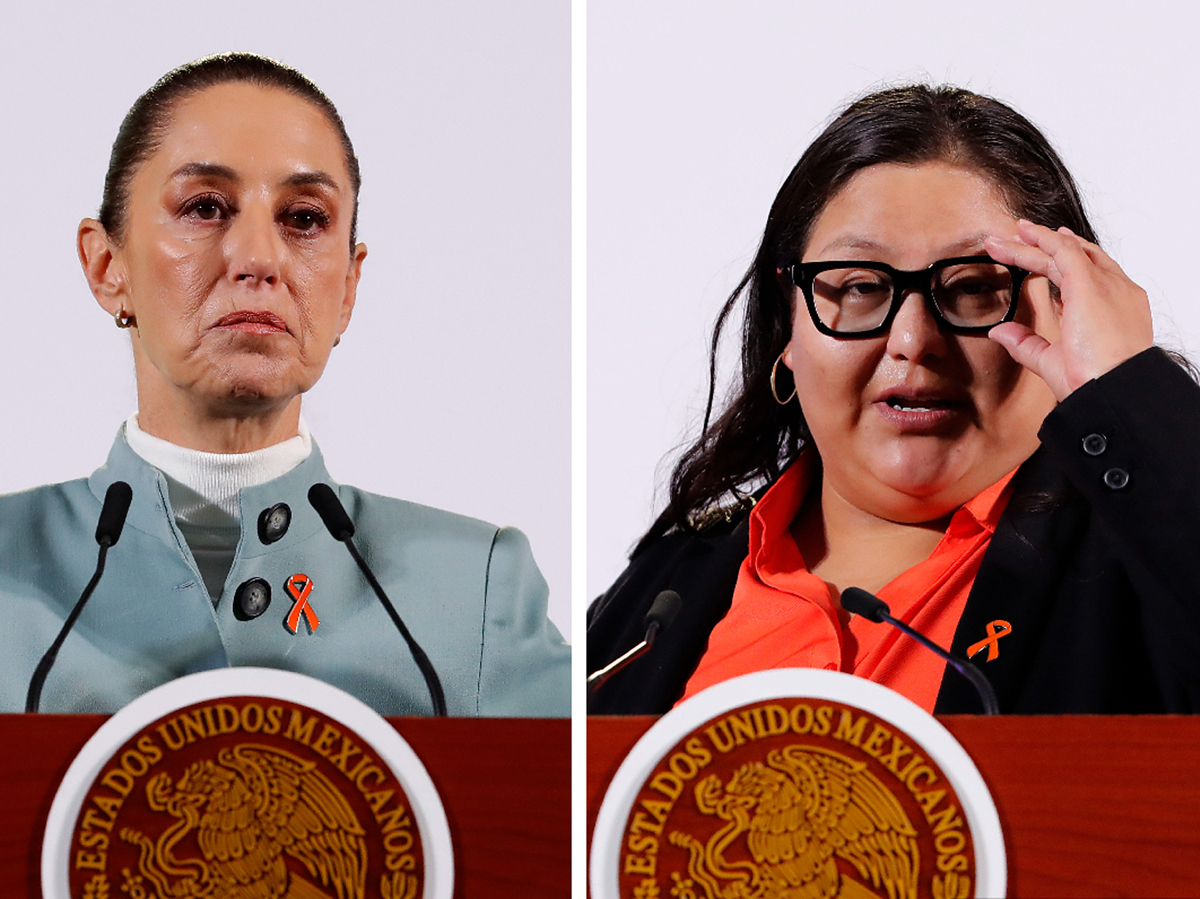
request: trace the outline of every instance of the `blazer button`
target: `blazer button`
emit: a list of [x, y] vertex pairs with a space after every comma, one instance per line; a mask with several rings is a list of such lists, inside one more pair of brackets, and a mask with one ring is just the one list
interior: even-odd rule
[[261, 512], [257, 522], [258, 534], [262, 543], [268, 545], [282, 538], [286, 533], [289, 527], [291, 519], [290, 507], [285, 503], [279, 503]]
[[269, 607], [271, 600], [271, 589], [269, 583], [261, 578], [254, 578], [241, 584], [236, 591], [233, 606], [233, 613], [238, 620], [249, 621], [261, 615]]
[[1104, 435], [1097, 433], [1093, 433], [1085, 437], [1082, 442], [1082, 447], [1085, 453], [1090, 456], [1099, 456], [1107, 449], [1107, 441]]
[[1112, 468], [1105, 472], [1103, 478], [1105, 485], [1114, 490], [1119, 490], [1125, 487], [1129, 481], [1129, 475], [1125, 470], [1118, 468]]

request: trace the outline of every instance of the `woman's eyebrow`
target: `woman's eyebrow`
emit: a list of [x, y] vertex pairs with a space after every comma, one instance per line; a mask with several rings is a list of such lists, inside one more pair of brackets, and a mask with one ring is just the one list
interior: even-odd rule
[[943, 248], [945, 252], [956, 254], [961, 253], [969, 249], [974, 249], [982, 246], [985, 240], [991, 233], [987, 231], [980, 231], [972, 235], [964, 238]]
[[190, 162], [178, 168], [171, 174], [170, 178], [203, 177], [212, 177], [235, 181], [240, 180], [236, 171], [231, 167], [215, 163], [195, 162]]
[[[871, 251], [886, 251], [887, 247], [867, 237], [856, 235], [846, 235], [823, 245], [822, 252], [845, 249]], [[960, 254], [964, 251], [980, 247], [991, 232], [980, 231], [976, 233], [941, 247], [941, 252], [947, 253], [950, 257]]]
[[[242, 179], [232, 167], [216, 163], [190, 162], [181, 166], [170, 175], [172, 179], [195, 177], [208, 177], [238, 182]], [[317, 185], [328, 187], [336, 192], [341, 190], [337, 181], [328, 173], [321, 171], [302, 171], [291, 174], [281, 181], [282, 185], [291, 187]]]
[[283, 185], [292, 187], [318, 185], [327, 187], [336, 192], [341, 192], [340, 184], [331, 176], [323, 171], [305, 171], [292, 174], [283, 180]]
[[876, 251], [885, 249], [883, 245], [868, 238], [855, 235], [846, 235], [824, 245], [823, 250], [846, 249]]

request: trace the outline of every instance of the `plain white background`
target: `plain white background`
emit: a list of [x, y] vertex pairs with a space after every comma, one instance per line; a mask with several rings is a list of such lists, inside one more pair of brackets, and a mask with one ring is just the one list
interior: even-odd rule
[[[867, 0], [844, 4], [770, 0], [713, 2], [596, 0], [588, 8], [587, 599], [600, 594], [622, 570], [628, 549], [660, 509], [676, 447], [697, 433], [705, 400], [708, 338], [718, 310], [753, 258], [773, 196], [805, 147], [846, 103], [873, 89], [908, 81], [950, 82], [1001, 98], [1044, 129], [1079, 183], [1104, 247], [1151, 296], [1159, 341], [1200, 356], [1200, 291], [1197, 286], [1200, 192], [1200, 57], [1193, 46], [1200, 16], [1185, 4], [1011, 0], [1002, 4], [966, 4], [944, 0], [902, 3]], [[732, 374], [732, 357], [726, 356], [721, 372]]]
[[75, 259], [75, 226], [98, 208], [109, 152], [121, 119], [135, 98], [166, 71], [199, 55], [246, 49], [278, 58], [308, 74], [340, 107], [364, 174], [359, 231], [369, 248], [353, 321], [303, 411], [336, 480], [524, 529], [551, 588], [551, 617], [570, 636], [570, 7], [559, 0], [421, 3], [207, 2], [202, 5], [152, 2], [68, 3], [54, 1], [6, 7], [0, 38], [0, 147], [5, 215], [0, 216], [3, 410], [1, 492], [87, 475], [104, 460], [117, 426], [136, 406], [129, 341], [94, 302]]

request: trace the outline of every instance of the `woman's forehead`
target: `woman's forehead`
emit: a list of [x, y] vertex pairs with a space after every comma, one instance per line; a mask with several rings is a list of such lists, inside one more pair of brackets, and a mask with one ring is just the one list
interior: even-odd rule
[[351, 188], [341, 136], [323, 109], [305, 98], [281, 88], [236, 81], [214, 85], [185, 96], [174, 104], [156, 147], [142, 168], [154, 170], [158, 178], [169, 176], [181, 167], [200, 163], [223, 166], [246, 176], [274, 172], [314, 171], [327, 173], [347, 193]]
[[845, 252], [856, 258], [871, 253], [934, 250], [952, 255], [978, 248], [986, 236], [1014, 231], [1016, 218], [1009, 209], [1003, 193], [990, 177], [974, 169], [939, 161], [913, 165], [892, 163], [877, 164], [858, 171], [832, 196], [815, 219], [808, 236], [805, 258]]

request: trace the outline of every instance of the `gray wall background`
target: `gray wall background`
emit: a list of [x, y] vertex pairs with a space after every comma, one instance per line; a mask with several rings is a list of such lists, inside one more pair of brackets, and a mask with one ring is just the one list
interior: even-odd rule
[[0, 37], [0, 146], [5, 214], [0, 219], [0, 292], [4, 428], [0, 429], [0, 492], [87, 475], [103, 461], [117, 426], [136, 406], [129, 343], [93, 301], [74, 256], [74, 235], [79, 218], [96, 213], [111, 143], [127, 107], [160, 76], [181, 62], [223, 50], [248, 50], [276, 57], [309, 75], [338, 104], [363, 166], [360, 233], [369, 248], [353, 322], [320, 382], [305, 400], [304, 414], [337, 480], [526, 530], [551, 589], [551, 616], [570, 635], [570, 6], [560, 0], [528, 0], [508, 5], [469, 0], [429, 3], [209, 1], [201, 5], [121, 0], [98, 5], [50, 1], [6, 6]]
[[1200, 304], [1196, 284], [1200, 189], [1196, 149], [1200, 135], [1200, 57], [1194, 46], [1200, 11], [1183, 4], [1023, 0], [975, 5], [941, 0], [901, 3], [866, 0], [843, 4], [802, 0], [664, 1], [596, 0], [588, 7], [588, 345], [587, 595], [594, 598], [621, 572], [626, 552], [658, 511], [676, 447], [697, 433], [705, 397], [707, 340], [717, 311], [752, 259], [772, 198], [802, 151], [840, 107], [871, 89], [909, 80], [948, 81], [1006, 100], [1045, 130], [1078, 180], [1106, 249], [1151, 296], [1159, 339], [1200, 358]]

